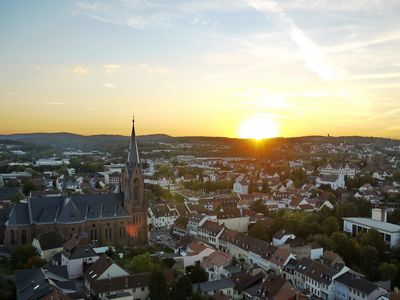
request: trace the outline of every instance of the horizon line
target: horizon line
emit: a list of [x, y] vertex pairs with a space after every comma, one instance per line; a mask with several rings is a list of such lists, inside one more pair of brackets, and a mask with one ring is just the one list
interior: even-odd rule
[[[352, 137], [367, 138], [386, 139], [400, 141], [400, 137], [375, 136], [353, 135], [337, 135], [339, 136], [329, 134], [323, 135], [317, 134], [312, 135], [292, 136], [280, 136], [258, 139], [261, 140], [284, 139], [299, 138], [314, 137], [337, 138], [350, 138]], [[116, 136], [125, 137], [129, 138], [129, 135], [105, 133], [92, 134], [88, 135], [73, 132], [63, 131], [58, 131], [56, 132], [33, 132], [11, 133], [7, 134], [3, 133], [0, 133], [0, 138], [5, 136], [22, 135], [47, 134], [68, 134], [80, 136], [84, 137], [105, 136]], [[197, 135], [190, 135], [174, 136], [169, 134], [163, 133], [150, 133], [148, 134], [140, 134], [136, 136], [140, 137], [153, 136], [158, 135], [162, 135], [167, 136], [173, 138], [223, 138], [227, 139], [248, 140], [258, 140], [254, 138], [246, 138], [223, 136], [219, 136]]]

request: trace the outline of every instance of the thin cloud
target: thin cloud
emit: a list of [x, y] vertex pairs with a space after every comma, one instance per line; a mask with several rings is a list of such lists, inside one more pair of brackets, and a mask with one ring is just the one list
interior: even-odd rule
[[72, 69], [73, 71], [74, 72], [81, 75], [86, 75], [88, 72], [88, 70], [81, 66], [77, 66]]
[[116, 85], [111, 83], [104, 83], [104, 85], [106, 88], [110, 88], [111, 89], [116, 88]]
[[289, 35], [294, 43], [299, 47], [305, 61], [306, 68], [318, 74], [323, 79], [329, 81], [339, 80], [340, 78], [338, 72], [328, 62], [322, 49], [307, 36], [294, 22], [279, 5], [278, 3], [273, 1], [253, 0], [247, 0], [247, 3], [268, 17], [272, 16], [276, 26]]
[[38, 65], [34, 64], [28, 64], [28, 68], [29, 67], [36, 70], [40, 70], [42, 68]]
[[50, 105], [67, 105], [71, 103], [66, 102], [61, 102], [51, 101], [49, 102], [45, 102], [45, 104]]

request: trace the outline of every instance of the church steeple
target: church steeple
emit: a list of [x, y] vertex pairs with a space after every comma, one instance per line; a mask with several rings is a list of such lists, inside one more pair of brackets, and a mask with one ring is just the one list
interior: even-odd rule
[[121, 186], [121, 190], [124, 194], [123, 202], [123, 206], [130, 212], [135, 208], [145, 207], [144, 198], [144, 182], [140, 162], [138, 151], [137, 140], [135, 132], [135, 128], [134, 119], [132, 121], [132, 130], [129, 151], [125, 168], [124, 174], [122, 180]]
[[147, 243], [148, 239], [147, 216], [147, 204], [144, 195], [144, 180], [141, 168], [135, 131], [135, 124], [133, 118], [132, 123], [132, 130], [129, 151], [121, 184], [121, 191], [123, 194], [122, 205], [131, 216], [131, 226], [129, 230], [131, 238], [141, 243]]
[[133, 116], [132, 123], [132, 129], [130, 145], [128, 157], [127, 161], [127, 165], [131, 172], [131, 170], [136, 166], [134, 165], [140, 164], [139, 156], [138, 152], [137, 141], [135, 131], [135, 123], [134, 118]]

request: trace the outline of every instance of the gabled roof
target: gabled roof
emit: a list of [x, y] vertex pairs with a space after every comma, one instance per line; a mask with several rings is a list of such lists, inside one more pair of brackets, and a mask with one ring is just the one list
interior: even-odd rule
[[228, 278], [217, 280], [213, 281], [209, 281], [195, 284], [193, 284], [193, 291], [195, 291], [199, 289], [202, 293], [207, 293], [212, 291], [216, 291], [224, 289], [233, 288], [235, 287], [235, 282]]
[[209, 248], [208, 246], [203, 243], [202, 243], [198, 241], [194, 240], [194, 241], [187, 245], [187, 249], [190, 249], [190, 255], [193, 255], [198, 254], [205, 250], [205, 249]]
[[43, 233], [39, 236], [38, 240], [42, 251], [51, 249], [60, 248], [62, 247], [64, 242], [61, 236], [57, 233], [53, 231], [45, 233]]
[[332, 282], [332, 277], [337, 274], [340, 270], [339, 268], [333, 268], [318, 262], [310, 260], [310, 259], [305, 258], [301, 260], [297, 263], [296, 270], [297, 271], [301, 273], [302, 273], [306, 276], [320, 283], [329, 284], [333, 283]]
[[335, 279], [335, 281], [339, 282], [345, 285], [363, 293], [367, 293], [367, 296], [379, 288], [378, 286], [364, 278], [361, 277], [355, 274], [350, 272], [346, 272]]
[[262, 280], [264, 276], [262, 273], [258, 273], [257, 275], [253, 276], [243, 271], [241, 272], [235, 273], [231, 275], [231, 279], [235, 282], [235, 289], [239, 291], [245, 290], [246, 289], [258, 283]]
[[[84, 277], [89, 281], [94, 281], [98, 279], [103, 273], [107, 271], [107, 269], [113, 265], [114, 264], [118, 265], [122, 270], [124, 268], [120, 266], [114, 262], [111, 258], [106, 255], [102, 254], [99, 259], [95, 261], [92, 265], [87, 268], [84, 273]], [[130, 274], [126, 270], [126, 275]]]
[[188, 222], [188, 217], [184, 216], [181, 216], [177, 218], [174, 223], [174, 227], [184, 229], [186, 230]]
[[215, 236], [219, 233], [224, 229], [224, 227], [223, 225], [219, 225], [218, 223], [207, 220], [208, 221], [205, 221], [203, 225], [200, 226], [200, 229], [210, 234]]
[[258, 254], [261, 254], [269, 245], [268, 243], [262, 240], [253, 237], [247, 234], [243, 233], [238, 233], [235, 237], [231, 243], [242, 249], [249, 251], [251, 251]]
[[38, 268], [28, 269], [19, 270], [15, 271], [15, 283], [17, 291], [17, 298], [21, 300], [39, 299], [44, 296], [48, 294], [52, 291], [52, 287], [50, 286], [49, 282], [46, 278], [42, 269]]
[[12, 209], [7, 222], [7, 225], [12, 225], [16, 226], [21, 225], [28, 225], [31, 223], [30, 220], [28, 204], [26, 203], [17, 203]]
[[275, 251], [270, 257], [268, 260], [278, 266], [282, 267], [286, 261], [289, 257], [291, 253], [288, 249], [281, 247], [277, 247]]
[[238, 218], [242, 216], [241, 213], [240, 209], [239, 209], [235, 207], [225, 207], [222, 209], [224, 210], [217, 213], [217, 219], [221, 220], [222, 219]]
[[[50, 197], [37, 197], [28, 199], [28, 210], [27, 214], [31, 216], [30, 222], [38, 224], [59, 223], [63, 224], [84, 222], [86, 220], [94, 220], [119, 217], [129, 217], [128, 213], [122, 205], [123, 194], [119, 193], [108, 193], [110, 194], [87, 195], [74, 195], [66, 198], [62, 196]], [[20, 216], [22, 212], [17, 211], [17, 215]]]
[[74, 259], [78, 259], [82, 258], [99, 256], [93, 249], [91, 246], [87, 245], [77, 245], [68, 252], [65, 251], [65, 249], [62, 253], [67, 257], [71, 260]]
[[90, 288], [94, 291], [96, 295], [103, 293], [123, 290], [124, 289], [132, 289], [144, 287], [148, 287], [149, 285], [151, 274], [150, 272], [146, 273], [142, 273], [121, 277], [117, 277], [109, 279], [98, 280], [92, 282]]
[[47, 276], [50, 278], [55, 280], [60, 279], [68, 280], [69, 278], [69, 274], [68, 270], [67, 265], [50, 265], [50, 264], [45, 267]]
[[281, 240], [284, 236], [288, 235], [292, 235], [293, 233], [288, 230], [287, 230], [283, 228], [277, 232], [273, 235], [273, 238]]
[[163, 204], [159, 204], [161, 205], [156, 205], [152, 207], [149, 208], [155, 217], [156, 218], [172, 216], [178, 217], [178, 214], [176, 210], [170, 210], [167, 205]]
[[24, 196], [19, 188], [15, 187], [2, 187], [4, 188], [0, 188], [0, 201], [8, 200], [12, 200], [15, 195], [19, 195]]
[[228, 254], [224, 252], [217, 250], [212, 253], [207, 257], [204, 258], [202, 263], [204, 267], [210, 268], [211, 267], [215, 266], [219, 267], [226, 266], [231, 263], [232, 259], [232, 257]]
[[225, 228], [225, 230], [224, 230], [219, 238], [220, 241], [231, 242], [235, 239], [236, 235], [240, 232], [231, 229]]

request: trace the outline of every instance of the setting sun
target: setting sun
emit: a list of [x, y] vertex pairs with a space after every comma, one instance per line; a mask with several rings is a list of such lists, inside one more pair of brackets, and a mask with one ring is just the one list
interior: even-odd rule
[[276, 137], [278, 134], [278, 127], [275, 121], [267, 116], [261, 115], [257, 115], [245, 120], [244, 120], [240, 127], [238, 134], [239, 138], [251, 138], [259, 140], [261, 139], [268, 138]]

